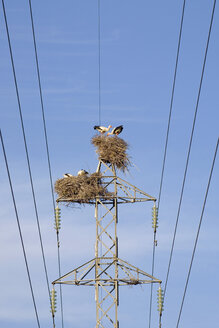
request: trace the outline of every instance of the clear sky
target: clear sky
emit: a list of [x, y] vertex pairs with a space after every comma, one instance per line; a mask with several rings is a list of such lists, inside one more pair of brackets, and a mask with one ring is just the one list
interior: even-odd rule
[[[124, 178], [153, 196], [158, 197], [163, 156], [182, 7], [183, 1], [101, 0], [101, 124], [124, 125], [122, 137], [130, 144], [129, 152], [133, 165]], [[90, 140], [94, 133], [93, 126], [98, 123], [98, 30], [97, 1], [90, 0], [38, 1], [32, 0], [36, 36], [53, 177], [54, 181], [67, 172], [74, 174], [82, 168], [94, 173], [97, 165], [97, 158]], [[185, 165], [205, 51], [213, 1], [195, 0], [186, 2], [185, 14], [165, 170], [160, 206], [155, 266], [155, 277], [165, 281]], [[213, 24], [185, 188], [166, 296], [163, 317], [163, 327], [175, 328], [191, 256], [218, 134], [219, 108], [218, 86], [219, 82], [219, 45], [218, 41], [219, 21], [219, 9], [217, 5]], [[49, 277], [51, 282], [58, 277], [56, 238], [53, 222], [53, 213], [34, 52], [28, 1], [5, 0], [6, 9], [26, 134]], [[41, 327], [52, 327], [48, 298], [25, 155], [2, 7], [0, 6], [0, 90], [1, 124], [32, 279]], [[217, 159], [205, 211], [195, 258], [179, 327], [203, 328], [216, 326], [219, 321], [219, 290], [216, 278], [219, 274], [218, 253], [218, 218], [219, 172]], [[3, 156], [0, 150], [0, 204], [1, 212], [0, 259], [1, 263], [0, 278], [0, 327], [37, 327]], [[119, 256], [149, 273], [151, 269], [153, 232], [151, 224], [151, 204], [121, 205], [119, 213]], [[66, 273], [94, 257], [95, 224], [93, 207], [89, 206], [81, 209], [62, 208], [62, 227], [60, 233], [62, 274]], [[63, 293], [65, 328], [74, 327], [81, 328], [95, 326], [95, 311], [94, 288], [64, 286]], [[121, 287], [119, 312], [120, 328], [148, 327], [150, 286]], [[153, 296], [152, 327], [158, 327], [157, 299]], [[57, 326], [61, 328], [59, 300], [56, 318]]]

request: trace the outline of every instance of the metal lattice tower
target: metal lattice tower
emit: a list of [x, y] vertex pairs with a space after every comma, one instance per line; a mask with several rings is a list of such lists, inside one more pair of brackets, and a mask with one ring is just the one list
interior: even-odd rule
[[[65, 275], [54, 281], [53, 284], [61, 284], [91, 286], [95, 286], [96, 316], [96, 328], [107, 328], [105, 327], [119, 328], [118, 314], [119, 296], [119, 286], [126, 285], [133, 285], [153, 283], [161, 283], [161, 281], [140, 269], [119, 258], [118, 255], [118, 239], [117, 234], [118, 212], [118, 205], [122, 204], [151, 201], [155, 203], [156, 199], [143, 191], [117, 176], [114, 164], [107, 164], [100, 160], [96, 171], [101, 174], [101, 183], [111, 192], [106, 196], [102, 196], [98, 197], [92, 202], [95, 206], [96, 232], [95, 258], [89, 261]], [[70, 202], [71, 198], [58, 198], [56, 202]]]

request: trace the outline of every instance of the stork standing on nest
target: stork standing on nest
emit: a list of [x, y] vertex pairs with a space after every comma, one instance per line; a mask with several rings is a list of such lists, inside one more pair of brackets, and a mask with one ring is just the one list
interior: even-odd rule
[[113, 135], [118, 135], [122, 132], [123, 128], [123, 125], [121, 125], [119, 126], [114, 128], [111, 132], [107, 133], [107, 136], [111, 135], [115, 134]]
[[88, 172], [86, 170], [82, 169], [78, 171], [78, 176], [83, 176], [88, 174]]
[[112, 127], [110, 124], [108, 127], [100, 126], [94, 126], [94, 129], [101, 133], [102, 134], [103, 134], [109, 131], [110, 127], [111, 129]]
[[67, 178], [72, 177], [74, 176], [69, 173], [65, 173], [63, 176], [65, 177], [63, 178]]

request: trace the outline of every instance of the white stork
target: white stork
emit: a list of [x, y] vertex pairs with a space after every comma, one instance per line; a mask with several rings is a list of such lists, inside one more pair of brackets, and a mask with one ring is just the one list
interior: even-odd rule
[[68, 173], [66, 173], [63, 175], [64, 177], [65, 178], [73, 177], [74, 176]]
[[111, 129], [112, 127], [110, 124], [108, 127], [100, 126], [94, 126], [94, 129], [101, 133], [102, 134], [103, 134], [109, 131], [110, 127]]
[[86, 170], [82, 169], [78, 171], [78, 176], [83, 176], [88, 174], [88, 172]]
[[111, 132], [107, 133], [107, 137], [109, 135], [114, 135], [112, 134], [117, 135], [121, 133], [123, 129], [123, 125], [121, 125], [119, 126], [114, 128]]

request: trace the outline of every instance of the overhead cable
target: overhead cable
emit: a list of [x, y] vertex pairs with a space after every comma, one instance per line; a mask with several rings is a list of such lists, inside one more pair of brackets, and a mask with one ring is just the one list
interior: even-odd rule
[[100, 11], [100, 0], [98, 0], [98, 79], [99, 95], [99, 99], [98, 97], [99, 102], [98, 107], [99, 121], [99, 125], [101, 125], [101, 34], [100, 32], [101, 28]]
[[[31, 0], [29, 0], [29, 5], [31, 21], [32, 31], [33, 36], [34, 48], [36, 64], [37, 73], [39, 89], [41, 108], [44, 132], [44, 136], [46, 147], [47, 159], [49, 171], [50, 184], [52, 197], [53, 207], [54, 215], [55, 213], [55, 199], [53, 187], [52, 176], [51, 163], [50, 159], [49, 148], [47, 132], [45, 115], [44, 104], [43, 99], [41, 82], [39, 65], [37, 49], [36, 41], [34, 24], [32, 7]], [[59, 229], [57, 229], [56, 237], [57, 239], [57, 243], [58, 263], [58, 267], [59, 277], [61, 277], [61, 271], [60, 250]], [[62, 324], [62, 328], [64, 327], [63, 308], [62, 291], [62, 287], [60, 283], [60, 302], [61, 312]]]
[[204, 213], [210, 185], [213, 172], [216, 158], [218, 149], [219, 139], [219, 138], [218, 138], [214, 155], [211, 168], [207, 186], [204, 200], [201, 214], [197, 232], [194, 246], [192, 254], [191, 260], [187, 277], [183, 295], [180, 309], [177, 322], [176, 328], [178, 328], [181, 316], [185, 298], [187, 290], [189, 280], [193, 262], [197, 245], [198, 240], [201, 226]]
[[[172, 112], [173, 102], [174, 97], [176, 80], [177, 72], [179, 57], [181, 42], [181, 40], [183, 25], [185, 8], [186, 0], [184, 0], [183, 3], [181, 18], [180, 28], [179, 33], [177, 50], [176, 59], [175, 65], [173, 82], [171, 96], [168, 121], [165, 144], [163, 161], [161, 175], [160, 183], [158, 200], [158, 204], [157, 206], [159, 212], [159, 208], [161, 196], [163, 182], [164, 172], [166, 160], [167, 150], [169, 135], [170, 125]], [[154, 232], [153, 244], [152, 263], [152, 277], [154, 273], [155, 257], [156, 237], [156, 229]], [[153, 284], [151, 284], [150, 302], [149, 315], [149, 328], [151, 327], [151, 318], [152, 306], [153, 288]]]
[[175, 226], [173, 239], [172, 244], [169, 261], [165, 284], [164, 293], [164, 297], [165, 297], [167, 286], [170, 269], [173, 252], [174, 247], [177, 228], [178, 224], [182, 201], [184, 189], [186, 178], [189, 161], [194, 132], [196, 120], [198, 109], [203, 80], [206, 63], [207, 56], [208, 52], [209, 44], [211, 33], [214, 16], [215, 8], [216, 4], [216, 0], [214, 0], [214, 2], [211, 17], [207, 41], [204, 58], [201, 75], [197, 99], [196, 103], [194, 116], [192, 128], [187, 156], [184, 174], [183, 180], [180, 197]]
[[46, 146], [47, 159], [48, 163], [49, 173], [51, 190], [53, 205], [54, 210], [55, 208], [55, 200], [53, 188], [52, 175], [50, 158], [48, 141], [46, 124], [45, 115], [43, 98], [42, 94], [42, 90], [40, 74], [38, 57], [37, 50], [36, 41], [34, 24], [33, 17], [31, 2], [31, 0], [29, 0], [29, 5], [31, 21], [32, 31], [33, 36], [34, 48], [36, 64], [38, 81], [39, 88], [40, 100], [42, 112], [43, 125], [44, 129], [44, 134]]
[[35, 313], [38, 327], [40, 328], [40, 325], [38, 313], [35, 298], [33, 289], [28, 262], [25, 247], [23, 237], [21, 228], [20, 221], [18, 214], [15, 198], [13, 189], [12, 182], [9, 169], [6, 153], [4, 145], [3, 137], [0, 129], [0, 136], [2, 147], [5, 163], [8, 177], [11, 193], [14, 207], [17, 223], [18, 228], [24, 257], [26, 269], [28, 277], [29, 284], [31, 292], [32, 299]]
[[162, 171], [161, 175], [159, 192], [158, 201], [158, 210], [159, 208], [160, 203], [162, 188], [163, 183], [164, 171], [165, 167], [167, 150], [169, 135], [170, 125], [172, 112], [173, 102], [174, 97], [176, 80], [178, 65], [179, 56], [181, 43], [182, 30], [183, 26], [184, 16], [186, 0], [184, 0], [183, 5], [181, 19], [179, 35], [178, 39], [178, 43], [176, 59], [174, 74], [174, 76], [172, 88], [170, 105], [168, 121], [166, 136], [165, 146], [164, 150], [164, 154], [162, 167]]
[[42, 238], [39, 219], [34, 189], [32, 175], [29, 157], [27, 144], [25, 131], [21, 106], [19, 94], [17, 81], [14, 62], [11, 44], [10, 37], [7, 20], [6, 12], [4, 2], [4, 0], [2, 0], [2, 4], [6, 29], [9, 48], [11, 62], [14, 80], [17, 99], [19, 112], [22, 131], [24, 144], [25, 148], [26, 158], [27, 162], [30, 181], [31, 188], [32, 192], [34, 206], [37, 225], [40, 242], [42, 256], [43, 260], [43, 264], [45, 273], [46, 280], [48, 292], [50, 303], [51, 304], [50, 290], [49, 285], [48, 273], [47, 270], [45, 257]]

